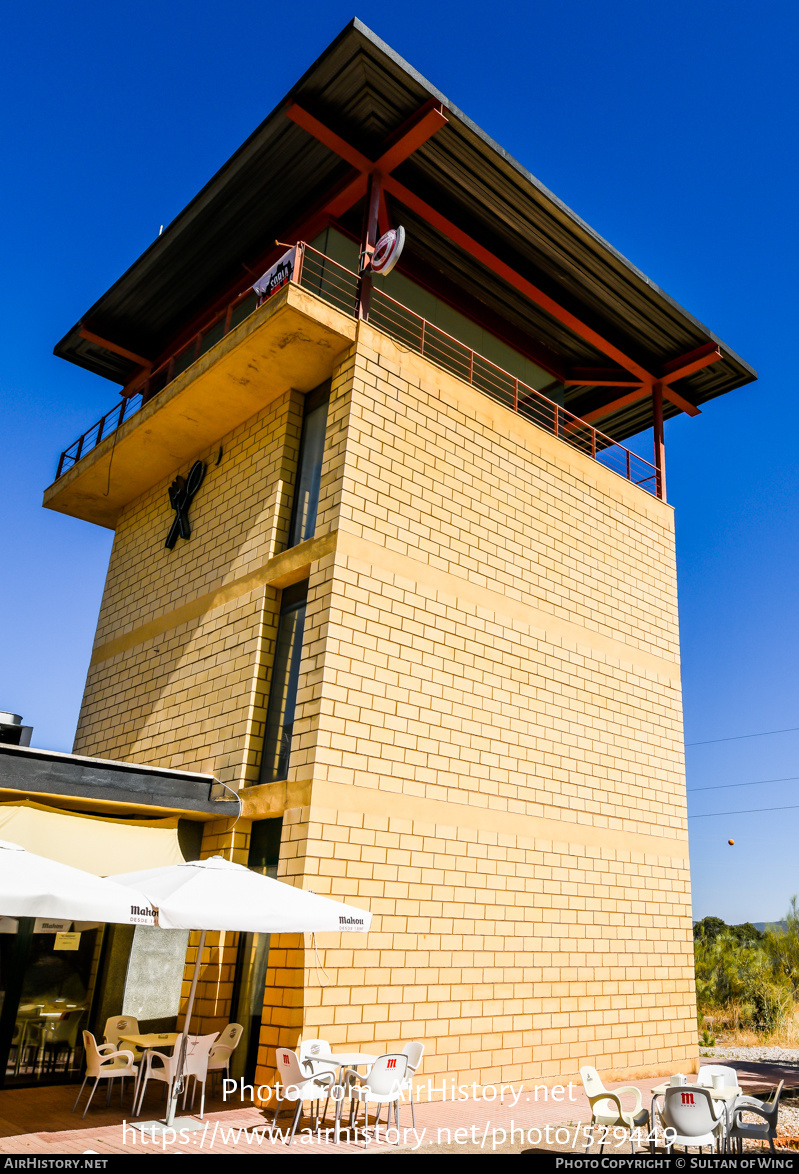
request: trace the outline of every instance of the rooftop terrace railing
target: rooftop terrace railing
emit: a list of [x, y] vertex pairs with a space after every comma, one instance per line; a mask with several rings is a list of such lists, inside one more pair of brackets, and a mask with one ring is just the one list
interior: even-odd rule
[[[655, 466], [526, 384], [386, 294], [373, 286], [369, 306], [369, 323], [498, 402], [656, 497], [659, 483]], [[151, 372], [132, 397], [125, 397], [60, 455], [56, 480], [152, 399], [263, 303], [251, 288], [234, 299], [183, 346]], [[296, 262], [291, 280], [351, 316], [358, 314], [359, 276], [304, 242], [298, 242]]]

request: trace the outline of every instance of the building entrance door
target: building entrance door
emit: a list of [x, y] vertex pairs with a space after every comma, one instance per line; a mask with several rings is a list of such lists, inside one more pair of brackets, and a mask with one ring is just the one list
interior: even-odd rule
[[83, 1057], [82, 1030], [88, 1026], [104, 928], [100, 925], [75, 931], [72, 923], [55, 922], [42, 918], [3, 919], [0, 936], [0, 1082], [4, 1087], [45, 1083], [71, 1082], [79, 1075]]

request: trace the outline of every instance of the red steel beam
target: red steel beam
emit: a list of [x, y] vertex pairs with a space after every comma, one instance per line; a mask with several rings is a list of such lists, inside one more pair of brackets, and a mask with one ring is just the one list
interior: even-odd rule
[[620, 409], [644, 399], [651, 394], [651, 384], [637, 386], [625, 395], [615, 398], [611, 401], [599, 407], [581, 415], [580, 419], [586, 423], [592, 423]]
[[642, 380], [651, 381], [653, 376], [627, 355], [533, 284], [413, 193], [392, 176], [385, 178], [386, 189], [395, 197], [462, 248], [466, 252], [497, 274], [581, 338], [586, 341], [626, 370]]
[[341, 137], [303, 108], [295, 103], [290, 103], [286, 110], [286, 116], [343, 159], [358, 171], [367, 172], [374, 169], [374, 163], [370, 161], [360, 152], [354, 148]]
[[655, 382], [651, 387], [652, 395], [654, 454], [654, 460], [656, 471], [656, 485], [657, 497], [665, 501], [666, 495], [665, 444], [664, 440], [663, 387], [661, 383]]
[[653, 380], [652, 374], [518, 273], [383, 170], [386, 161], [394, 167], [401, 161], [397, 149], [402, 144], [407, 152], [405, 158], [419, 145], [418, 138], [424, 132], [435, 133], [446, 121], [440, 108], [423, 107], [417, 114], [414, 125], [405, 130], [395, 146], [389, 147], [375, 164], [318, 119], [296, 103], [290, 103], [286, 112], [289, 118], [363, 174], [377, 170], [382, 171], [384, 188], [479, 261], [491, 269], [573, 332], [605, 354], [634, 376], [650, 385]]
[[723, 355], [719, 347], [714, 343], [707, 343], [675, 360], [670, 361], [663, 366], [661, 381], [665, 384], [681, 379], [722, 359]]
[[[389, 173], [447, 123], [442, 105], [431, 99], [400, 127], [377, 161], [371, 161], [318, 119], [296, 103], [290, 103], [285, 112], [289, 118], [351, 165], [358, 174], [347, 178], [336, 195], [317, 215], [340, 217], [366, 194], [368, 174], [378, 172], [382, 177], [379, 214], [381, 229], [389, 223], [385, 194], [387, 190], [480, 262], [491, 269], [553, 317], [622, 367], [621, 378], [610, 372], [578, 369], [570, 373], [576, 377], [565, 382], [567, 386], [623, 386], [633, 377], [643, 382], [637, 388], [588, 414], [586, 421], [597, 419], [650, 394], [654, 381], [652, 374], [563, 307], [396, 180]], [[660, 403], [663, 396], [689, 415], [700, 414], [697, 407], [671, 388], [669, 384], [721, 359], [722, 355], [716, 344], [706, 344], [687, 355], [664, 365], [660, 381]]]
[[666, 383], [662, 383], [662, 390], [663, 396], [689, 416], [696, 416], [701, 414], [701, 410], [695, 405], [677, 392]]
[[[320, 219], [325, 217], [337, 219], [343, 216], [347, 211], [361, 200], [366, 193], [368, 178], [367, 173], [359, 173], [347, 177], [337, 194], [324, 204], [324, 208], [319, 213]], [[308, 233], [312, 237], [317, 233]]]
[[[604, 404], [582, 415], [582, 419], [589, 423], [599, 420], [652, 394], [652, 383], [644, 383], [623, 395], [616, 397]], [[702, 413], [700, 409], [666, 384], [661, 383], [662, 397], [667, 399], [691, 417]]]
[[381, 235], [389, 231], [392, 226], [391, 217], [388, 208], [384, 190], [382, 184], [380, 186], [378, 212], [378, 230]]
[[85, 340], [95, 344], [106, 350], [119, 355], [141, 366], [149, 369], [152, 365], [151, 360], [143, 357], [115, 343], [105, 339], [91, 331], [81, 326], [79, 330], [79, 335]]
[[564, 381], [566, 386], [602, 386], [617, 387], [639, 382], [628, 371], [605, 368], [571, 368], [568, 373], [568, 379]]
[[384, 175], [389, 174], [448, 123], [442, 105], [432, 98], [409, 118], [387, 142], [380, 157], [373, 166]]

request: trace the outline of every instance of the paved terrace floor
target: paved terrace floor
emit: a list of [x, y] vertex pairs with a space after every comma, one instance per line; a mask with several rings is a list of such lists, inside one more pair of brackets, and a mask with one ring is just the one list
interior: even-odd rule
[[[104, 1154], [162, 1153], [219, 1154], [266, 1152], [274, 1155], [319, 1152], [364, 1154], [363, 1142], [343, 1139], [336, 1148], [332, 1138], [332, 1108], [328, 1115], [330, 1138], [311, 1138], [298, 1132], [290, 1149], [280, 1141], [258, 1140], [268, 1115], [250, 1105], [232, 1107], [215, 1094], [206, 1101], [205, 1129], [168, 1142], [144, 1140], [129, 1126], [123, 1129], [124, 1110], [120, 1110], [118, 1089], [113, 1092], [111, 1106], [105, 1107], [105, 1090], [100, 1087], [84, 1121], [80, 1117], [85, 1098], [75, 1116], [70, 1112], [77, 1090], [73, 1085], [0, 1091], [0, 1154], [62, 1156], [92, 1150]], [[400, 1147], [382, 1141], [370, 1142], [367, 1153], [482, 1152], [512, 1153], [527, 1149], [571, 1150], [578, 1123], [590, 1120], [589, 1106], [580, 1086], [572, 1086], [573, 1100], [558, 1101], [530, 1091], [505, 1093], [503, 1103], [480, 1100], [419, 1102], [416, 1106], [417, 1136], [412, 1132], [410, 1107], [400, 1109], [400, 1127], [408, 1132]], [[763, 1093], [783, 1078], [787, 1089], [799, 1090], [799, 1064], [758, 1064], [733, 1061], [745, 1093]], [[147, 1096], [141, 1120], [152, 1120], [163, 1114], [164, 1104], [155, 1090]], [[632, 1082], [644, 1093], [644, 1104], [648, 1106], [652, 1087], [664, 1081], [664, 1077]], [[292, 1123], [289, 1109], [279, 1119], [279, 1127], [286, 1132]], [[629, 1153], [629, 1141], [619, 1151]], [[304, 1117], [300, 1129], [311, 1124]]]

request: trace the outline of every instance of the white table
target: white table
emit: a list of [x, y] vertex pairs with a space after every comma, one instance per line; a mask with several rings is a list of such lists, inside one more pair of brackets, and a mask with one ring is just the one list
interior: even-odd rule
[[143, 1074], [147, 1051], [153, 1049], [173, 1047], [179, 1037], [178, 1033], [146, 1033], [142, 1034], [131, 1033], [119, 1036], [118, 1050], [125, 1050], [122, 1045], [131, 1044], [142, 1052], [137, 1074], [134, 1082], [133, 1104], [135, 1108], [136, 1098]]
[[[343, 1093], [342, 1075], [345, 1068], [371, 1067], [379, 1057], [377, 1055], [354, 1052], [333, 1052], [325, 1054], [317, 1054], [305, 1057], [303, 1063], [311, 1061], [313, 1065], [338, 1067], [338, 1082], [337, 1087], [341, 1088]], [[336, 1097], [335, 1124], [335, 1143], [339, 1143], [341, 1110], [344, 1096]]]

